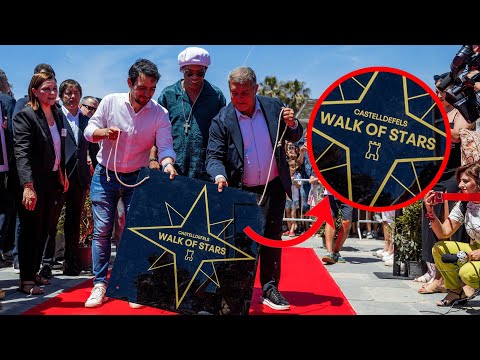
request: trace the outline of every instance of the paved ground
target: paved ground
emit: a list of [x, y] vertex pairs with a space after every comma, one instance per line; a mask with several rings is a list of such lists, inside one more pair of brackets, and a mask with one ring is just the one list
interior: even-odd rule
[[[446, 294], [434, 294], [424, 295], [416, 293], [421, 284], [413, 282], [412, 279], [392, 276], [392, 267], [388, 267], [379, 259], [373, 256], [372, 252], [383, 247], [383, 240], [350, 238], [346, 242], [342, 255], [347, 262], [328, 265], [326, 267], [345, 295], [355, 310], [360, 315], [461, 315], [480, 314], [480, 297], [472, 300], [466, 305], [449, 308], [436, 307], [435, 301], [443, 298]], [[18, 284], [18, 275], [13, 272], [12, 268], [1, 268], [0, 273], [0, 285], [6, 292], [6, 297], [2, 303], [3, 307], [0, 311], [0, 315], [17, 315], [73, 286], [74, 286], [92, 277], [87, 274], [76, 277], [68, 277], [61, 275], [61, 271], [54, 271], [54, 277], [51, 281], [51, 285], [45, 287], [46, 294], [42, 296], [27, 296], [16, 291]], [[298, 246], [313, 248], [320, 258], [325, 252], [321, 239], [315, 236]]]

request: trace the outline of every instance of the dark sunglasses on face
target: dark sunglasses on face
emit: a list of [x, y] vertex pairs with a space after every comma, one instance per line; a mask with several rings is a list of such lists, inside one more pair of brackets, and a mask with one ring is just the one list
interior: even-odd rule
[[85, 107], [90, 111], [92, 111], [98, 109], [95, 107], [84, 104], [81, 105]]
[[195, 71], [188, 69], [184, 69], [184, 73], [187, 77], [191, 77], [195, 74], [198, 77], [203, 78], [205, 75], [206, 71], [204, 70], [200, 70], [195, 72]]

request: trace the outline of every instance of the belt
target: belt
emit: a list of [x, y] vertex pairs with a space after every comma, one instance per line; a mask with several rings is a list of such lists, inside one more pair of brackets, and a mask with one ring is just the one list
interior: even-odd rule
[[[140, 169], [135, 171], [126, 173], [117, 171], [117, 174], [121, 176], [130, 176], [135, 175], [135, 176], [139, 174], [140, 170]], [[99, 163], [98, 165], [103, 168], [106, 169], [107, 169], [106, 167]], [[108, 169], [110, 173], [110, 170], [113, 174], [114, 172], [114, 170]]]

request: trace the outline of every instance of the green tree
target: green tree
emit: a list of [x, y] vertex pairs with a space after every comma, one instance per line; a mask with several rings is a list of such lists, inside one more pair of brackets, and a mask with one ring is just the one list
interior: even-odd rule
[[278, 97], [280, 98], [285, 97], [284, 83], [280, 81], [274, 76], [266, 76], [264, 82], [259, 83], [259, 94], [262, 95], [272, 97]]
[[309, 88], [305, 88], [305, 82], [301, 82], [296, 79], [295, 80], [286, 82], [284, 85], [287, 99], [284, 101], [287, 106], [294, 110], [294, 114], [298, 114], [304, 104], [306, 103], [310, 96], [311, 91]]
[[295, 114], [297, 115], [309, 98], [311, 90], [309, 88], [305, 88], [305, 83], [296, 79], [292, 81], [283, 82], [278, 80], [276, 76], [266, 76], [264, 81], [259, 83], [259, 94], [264, 96], [277, 97], [290, 108], [293, 109]]

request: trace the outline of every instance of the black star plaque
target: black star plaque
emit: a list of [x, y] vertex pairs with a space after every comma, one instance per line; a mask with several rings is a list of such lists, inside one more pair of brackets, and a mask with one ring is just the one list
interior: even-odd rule
[[171, 181], [165, 173], [143, 169], [138, 178], [143, 178], [148, 171], [150, 177], [148, 181], [136, 188], [107, 290], [108, 296], [184, 314], [210, 313], [215, 314], [248, 314], [255, 276], [256, 266], [257, 244], [242, 232], [248, 225], [262, 233], [264, 224], [263, 216], [254, 194], [230, 188], [219, 194], [215, 184], [178, 175]]
[[411, 75], [395, 69], [371, 70], [369, 68], [344, 78], [325, 95], [320, 98], [312, 114], [310, 132], [314, 168], [326, 187], [343, 201], [369, 211], [384, 211], [402, 207], [417, 200], [439, 178], [449, 156], [445, 151], [449, 145], [448, 130], [434, 126], [434, 112], [439, 110], [436, 97], [431, 89], [418, 81], [413, 81]]

